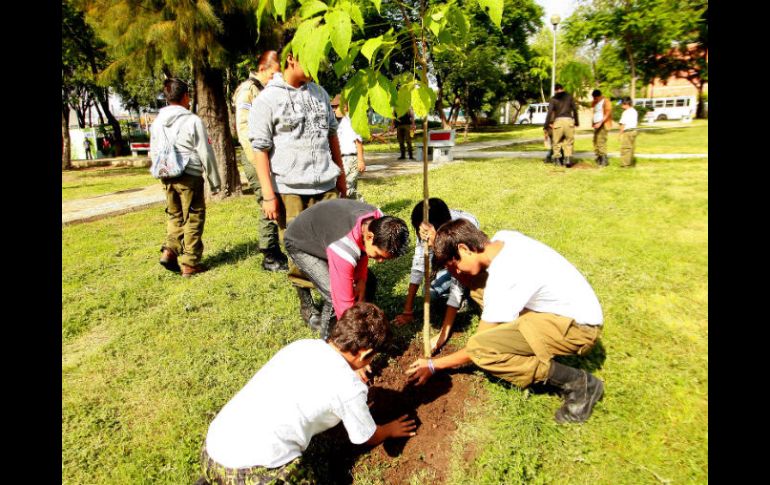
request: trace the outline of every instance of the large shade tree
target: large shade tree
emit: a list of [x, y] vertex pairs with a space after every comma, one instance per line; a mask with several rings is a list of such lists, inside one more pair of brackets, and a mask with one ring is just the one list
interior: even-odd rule
[[75, 109], [79, 125], [83, 129], [86, 124], [85, 114], [91, 106], [96, 106], [99, 118], [103, 116], [102, 123], [107, 122], [112, 128], [115, 146], [119, 153], [124, 147], [120, 124], [111, 111], [108, 102], [109, 88], [99, 80], [99, 75], [109, 62], [105, 44], [85, 21], [82, 11], [71, 0], [62, 0], [62, 133], [63, 139], [62, 168], [70, 168], [70, 141], [68, 128], [70, 109]]
[[461, 105], [476, 125], [481, 112], [493, 112], [498, 105], [513, 100], [522, 101], [532, 96], [537, 80], [530, 75], [530, 64], [533, 54], [527, 43], [527, 38], [536, 32], [541, 25], [542, 8], [532, 0], [505, 0], [499, 29], [491, 22], [490, 17], [470, 3], [465, 4], [464, 11], [471, 24], [467, 44], [461, 49], [441, 49], [434, 53], [432, 63], [441, 95], [448, 96], [452, 111], [449, 116], [454, 116]]
[[594, 0], [578, 7], [564, 23], [567, 40], [574, 45], [581, 45], [587, 40], [597, 45], [603, 42], [615, 45], [629, 66], [630, 95], [634, 98], [636, 91], [636, 83], [638, 79], [648, 81], [654, 78], [656, 65], [661, 56], [669, 52], [673, 43], [681, 37], [687, 23], [687, 17], [693, 13], [689, 9], [693, 2], [689, 0]]
[[225, 94], [226, 69], [240, 59], [244, 53], [255, 55], [262, 49], [276, 46], [272, 31], [263, 24], [263, 35], [259, 37], [257, 3], [247, 0], [156, 1], [152, 0], [79, 0], [87, 14], [87, 18], [106, 42], [114, 60], [102, 74], [103, 82], [112, 82], [124, 76], [134, 79], [140, 77], [179, 76], [184, 65], [190, 68], [194, 87], [193, 108], [205, 123], [217, 161], [219, 173], [223, 183], [219, 198], [241, 193], [240, 177], [237, 167], [233, 139], [229, 121], [230, 114]]

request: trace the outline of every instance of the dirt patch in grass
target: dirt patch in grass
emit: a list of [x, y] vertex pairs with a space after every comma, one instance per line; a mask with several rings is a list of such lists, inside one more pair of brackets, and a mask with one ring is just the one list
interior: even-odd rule
[[[437, 374], [421, 387], [407, 384], [406, 368], [422, 354], [421, 345], [413, 343], [404, 353], [387, 361], [380, 361], [381, 369], [374, 364], [374, 376], [370, 383], [369, 398], [373, 417], [378, 424], [383, 424], [404, 415], [415, 418], [418, 424], [417, 435], [408, 439], [389, 440], [372, 449], [350, 444], [345, 429], [340, 425], [316, 437], [305, 455], [314, 466], [319, 483], [353, 483], [353, 476], [366, 471], [378, 470], [384, 483], [393, 484], [406, 483], [414, 473], [422, 473], [431, 478], [431, 483], [444, 483], [451, 458], [452, 438], [467, 408], [480, 402], [477, 377], [467, 371], [443, 372]], [[452, 353], [457, 348], [444, 348], [439, 355]], [[475, 455], [475, 451], [463, 454], [472, 460]]]

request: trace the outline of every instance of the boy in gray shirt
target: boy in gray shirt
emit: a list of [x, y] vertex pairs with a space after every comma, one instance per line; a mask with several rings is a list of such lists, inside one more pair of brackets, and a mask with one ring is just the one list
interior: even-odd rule
[[[328, 93], [321, 87], [313, 82], [300, 63], [299, 58], [289, 53], [286, 59], [282, 75], [276, 74], [254, 101], [249, 114], [249, 138], [256, 156], [256, 169], [263, 195], [262, 209], [268, 219], [277, 220], [279, 228], [279, 237], [282, 242], [287, 225], [305, 209], [320, 201], [346, 196], [346, 183], [337, 134], [337, 124]], [[301, 301], [308, 303], [313, 285], [290, 260], [289, 269], [289, 279], [297, 288]]]

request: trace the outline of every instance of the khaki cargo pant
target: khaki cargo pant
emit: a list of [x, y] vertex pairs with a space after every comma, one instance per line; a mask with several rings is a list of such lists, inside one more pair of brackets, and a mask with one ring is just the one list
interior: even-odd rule
[[603, 123], [598, 129], [594, 129], [593, 143], [594, 147], [595, 155], [598, 157], [607, 155], [607, 148], [608, 130]]
[[561, 117], [560, 118], [556, 118], [553, 124], [553, 135], [552, 139], [553, 147], [553, 158], [570, 157], [573, 155], [574, 135], [575, 130], [574, 118]]
[[635, 140], [638, 134], [637, 130], [626, 130], [620, 136], [620, 148], [621, 166], [631, 166], [635, 165], [634, 153], [635, 147]]
[[342, 158], [346, 181], [346, 198], [354, 200], [358, 200], [360, 195], [357, 189], [358, 180], [360, 173], [358, 169], [358, 155], [343, 155]]
[[[499, 324], [472, 336], [465, 347], [471, 359], [477, 366], [498, 377], [523, 388], [534, 382], [546, 381], [552, 358], [558, 355], [583, 355], [591, 349], [601, 334], [601, 326], [579, 325], [571, 318], [550, 313], [532, 311], [525, 308], [515, 321]], [[483, 308], [483, 288], [486, 282], [486, 271], [469, 283], [471, 291], [471, 298]]]
[[276, 222], [267, 218], [262, 209], [263, 196], [261, 188], [255, 168], [249, 160], [244, 151], [241, 158], [244, 172], [255, 195], [257, 203], [258, 216], [259, 248], [262, 250], [280, 250], [278, 232], [278, 227]]
[[411, 132], [411, 125], [403, 125], [401, 126], [397, 126], [397, 139], [399, 144], [400, 154], [401, 157], [405, 157], [405, 151], [408, 146], [408, 152], [410, 159], [413, 155], [412, 141]]
[[[280, 194], [281, 203], [283, 207], [279, 211], [278, 219], [279, 237], [282, 244], [285, 232], [288, 225], [304, 210], [320, 202], [338, 198], [338, 193], [335, 187], [329, 191], [318, 194], [310, 195], [284, 194]], [[288, 278], [294, 285], [307, 288], [315, 288], [314, 284], [301, 271], [289, 257], [289, 267]]]
[[204, 180], [202, 176], [193, 176], [186, 173], [178, 177], [164, 180], [163, 183], [166, 195], [167, 235], [163, 247], [170, 249], [178, 255], [178, 263], [196, 267], [200, 262], [204, 248], [202, 238], [205, 222], [206, 211], [204, 189]]

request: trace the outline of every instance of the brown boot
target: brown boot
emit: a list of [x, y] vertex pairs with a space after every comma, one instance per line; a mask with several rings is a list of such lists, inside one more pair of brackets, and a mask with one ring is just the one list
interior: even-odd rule
[[205, 271], [200, 265], [194, 266], [189, 266], [181, 263], [181, 272], [183, 277], [191, 277], [194, 275]]
[[170, 271], [179, 272], [180, 268], [177, 259], [177, 254], [173, 250], [166, 248], [162, 248], [161, 252], [161, 256], [159, 260], [159, 264], [160, 264]]

